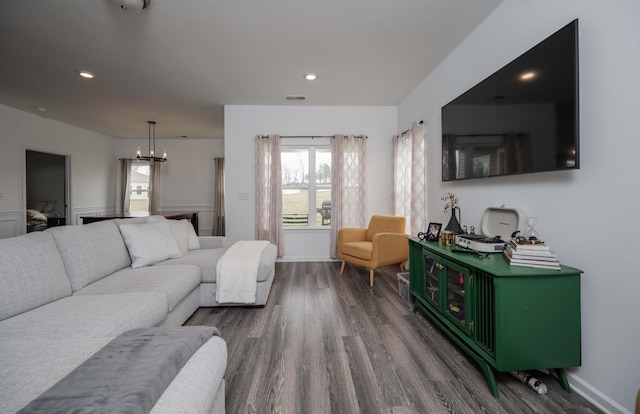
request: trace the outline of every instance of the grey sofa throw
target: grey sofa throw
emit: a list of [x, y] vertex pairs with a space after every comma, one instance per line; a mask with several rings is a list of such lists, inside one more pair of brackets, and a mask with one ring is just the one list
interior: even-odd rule
[[148, 413], [155, 404], [169, 384], [195, 352], [209, 339], [214, 335], [220, 335], [215, 327], [196, 326], [192, 327], [148, 328], [130, 330], [115, 338], [65, 377], [22, 409], [17, 413]]

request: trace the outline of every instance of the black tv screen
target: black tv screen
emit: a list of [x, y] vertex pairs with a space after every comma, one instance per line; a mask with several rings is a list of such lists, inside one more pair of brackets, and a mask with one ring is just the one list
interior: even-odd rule
[[579, 169], [579, 129], [578, 108], [579, 104], [578, 71], [578, 21], [574, 20], [510, 63], [442, 108], [442, 180], [447, 181], [548, 171]]

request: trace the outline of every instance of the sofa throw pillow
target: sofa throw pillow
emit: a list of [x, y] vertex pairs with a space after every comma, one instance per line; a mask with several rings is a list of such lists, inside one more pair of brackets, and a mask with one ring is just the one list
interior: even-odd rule
[[188, 222], [188, 250], [199, 250], [200, 248], [200, 242], [198, 237], [191, 222]]
[[180, 220], [167, 220], [170, 226], [171, 231], [179, 248], [181, 255], [188, 253], [189, 231], [190, 223], [185, 219]]
[[147, 266], [172, 258], [177, 258], [181, 257], [180, 250], [171, 231], [169, 224], [165, 221], [149, 222], [141, 224], [120, 224], [120, 230], [130, 255], [132, 263], [131, 268], [137, 268]]

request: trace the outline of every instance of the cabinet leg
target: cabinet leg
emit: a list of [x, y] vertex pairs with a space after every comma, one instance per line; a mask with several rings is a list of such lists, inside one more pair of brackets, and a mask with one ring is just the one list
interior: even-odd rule
[[418, 309], [425, 313], [428, 317], [464, 351], [475, 361], [476, 361], [481, 368], [484, 374], [491, 392], [494, 397], [499, 398], [499, 394], [496, 380], [492, 369], [489, 363], [485, 360], [454, 333], [436, 317], [432, 317], [432, 311], [426, 306], [422, 304], [417, 300], [414, 305], [414, 309]]
[[484, 373], [489, 387], [491, 392], [494, 397], [499, 398], [499, 394], [495, 377], [493, 372], [491, 368], [487, 362], [483, 360], [476, 359], [482, 369]]
[[569, 383], [568, 382], [566, 374], [563, 368], [557, 368], [556, 367], [555, 372], [563, 389], [568, 392], [571, 392], [571, 388]]

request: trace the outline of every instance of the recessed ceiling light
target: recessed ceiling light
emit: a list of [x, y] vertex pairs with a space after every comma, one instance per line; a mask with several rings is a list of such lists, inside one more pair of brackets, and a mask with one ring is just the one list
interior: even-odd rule
[[521, 80], [530, 80], [537, 76], [535, 72], [525, 72], [527, 73], [523, 73], [520, 77]]
[[91, 79], [95, 78], [95, 74], [91, 72], [82, 70], [81, 70], [77, 72], [82, 77], [87, 79]]
[[304, 73], [304, 78], [311, 81], [316, 80], [318, 76], [317, 73], [308, 72], [310, 73]]

